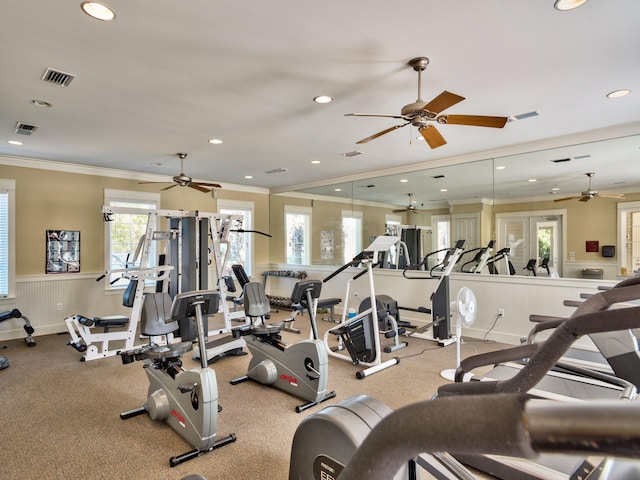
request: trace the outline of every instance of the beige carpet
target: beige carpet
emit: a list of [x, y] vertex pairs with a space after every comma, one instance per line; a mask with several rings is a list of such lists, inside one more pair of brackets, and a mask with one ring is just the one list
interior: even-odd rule
[[[330, 358], [328, 387], [338, 393], [336, 398], [299, 414], [293, 409], [303, 402], [284, 392], [252, 382], [231, 386], [228, 381], [245, 373], [250, 356], [224, 358], [212, 365], [217, 375], [220, 403], [224, 410], [219, 414], [218, 432], [221, 437], [233, 431], [237, 436], [236, 442], [175, 467], [169, 468], [169, 457], [191, 450], [191, 446], [166, 424], [154, 422], [146, 414], [124, 421], [119, 418], [120, 412], [142, 405], [146, 398], [148, 383], [140, 361], [124, 366], [118, 356], [84, 363], [79, 361], [80, 354], [67, 345], [68, 334], [40, 336], [36, 334], [37, 347], [28, 348], [22, 340], [0, 342], [0, 355], [8, 357], [11, 366], [0, 372], [0, 437], [2, 441], [2, 459], [0, 463], [0, 479], [180, 479], [190, 474], [199, 474], [209, 479], [288, 479], [289, 459], [292, 439], [299, 422], [327, 405], [358, 394], [371, 395], [393, 408], [430, 397], [445, 380], [440, 377], [441, 370], [455, 367], [455, 346], [441, 347], [427, 340], [411, 339], [409, 347], [390, 354], [383, 354], [383, 360], [396, 355], [402, 359], [399, 364], [361, 380], [355, 378], [356, 367], [348, 362]], [[462, 357], [503, 347], [501, 345], [469, 339], [462, 347]], [[307, 316], [295, 322], [303, 329], [302, 338], [307, 336]], [[198, 366], [187, 353], [184, 368]], [[302, 337], [285, 332], [285, 341], [297, 341]], [[324, 331], [333, 324], [319, 320], [320, 331]]]

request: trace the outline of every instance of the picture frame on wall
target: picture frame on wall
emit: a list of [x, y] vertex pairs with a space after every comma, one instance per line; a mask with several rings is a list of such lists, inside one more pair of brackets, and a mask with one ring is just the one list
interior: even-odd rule
[[46, 230], [46, 274], [80, 273], [80, 231], [72, 230]]

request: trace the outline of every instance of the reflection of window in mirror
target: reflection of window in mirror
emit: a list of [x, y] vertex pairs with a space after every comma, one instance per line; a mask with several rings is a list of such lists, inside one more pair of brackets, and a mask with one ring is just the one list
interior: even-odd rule
[[296, 265], [310, 265], [311, 212], [311, 208], [295, 206], [285, 205], [285, 216], [286, 260], [287, 264]]
[[[450, 248], [451, 246], [451, 224], [449, 215], [432, 215], [432, 223], [433, 233], [432, 238], [433, 246], [432, 244], [433, 251], [438, 251]], [[434, 256], [437, 257], [428, 259], [434, 264], [430, 264], [426, 267], [431, 268], [437, 264], [442, 262], [446, 253], [443, 251]]]
[[342, 211], [342, 218], [343, 250], [343, 258], [345, 263], [350, 261], [363, 250], [362, 243], [362, 212]]
[[618, 205], [618, 220], [619, 229], [618, 233], [619, 257], [619, 273], [622, 275], [632, 275], [640, 273], [640, 202], [620, 202]]
[[[235, 264], [242, 264], [249, 278], [252, 273], [252, 261], [253, 235], [244, 233], [235, 232], [231, 232], [228, 239], [229, 243], [229, 251], [227, 265], [227, 270], [223, 274], [233, 276], [231, 266]], [[227, 215], [238, 215], [242, 216], [242, 228], [250, 231], [253, 227], [253, 202], [249, 202], [226, 200], [218, 200], [218, 210], [220, 214]], [[226, 245], [221, 245], [221, 252], [225, 254]]]

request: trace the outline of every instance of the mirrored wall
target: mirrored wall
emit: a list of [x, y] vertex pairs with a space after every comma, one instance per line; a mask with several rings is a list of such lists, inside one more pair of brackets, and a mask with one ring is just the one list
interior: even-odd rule
[[[482, 247], [494, 239], [497, 249], [513, 247], [520, 252], [511, 258], [516, 275], [533, 275], [525, 267], [532, 258], [541, 263], [547, 250], [537, 245], [541, 229], [554, 241], [552, 269], [561, 276], [580, 277], [584, 269], [603, 269], [606, 277], [619, 272], [619, 257], [602, 256], [602, 246], [617, 246], [620, 253], [617, 205], [621, 202], [640, 201], [640, 135], [618, 138], [440, 167], [328, 185], [271, 196], [271, 233], [280, 240], [272, 242], [271, 258], [277, 263], [288, 264], [292, 261], [315, 265], [342, 265], [355, 248], [364, 248], [372, 238], [389, 232], [389, 226], [419, 230], [419, 251], [412, 252], [414, 261], [448, 242], [464, 237], [466, 250]], [[295, 241], [289, 232], [296, 213], [302, 216], [309, 214], [311, 234], [306, 242]], [[358, 231], [361, 238], [358, 244], [351, 237]], [[439, 227], [448, 221], [448, 235]], [[535, 274], [549, 274], [545, 269], [536, 269]], [[288, 246], [289, 254], [281, 246]]]

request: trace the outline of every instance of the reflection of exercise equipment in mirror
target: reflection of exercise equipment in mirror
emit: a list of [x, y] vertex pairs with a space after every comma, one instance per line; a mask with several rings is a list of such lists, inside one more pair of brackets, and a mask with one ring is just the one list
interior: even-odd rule
[[[501, 274], [509, 276], [512, 276], [516, 274], [515, 268], [510, 260], [511, 254], [511, 247], [505, 247], [505, 248], [498, 250], [495, 255], [489, 258], [487, 262], [487, 266], [489, 273], [494, 274]], [[503, 263], [502, 267], [499, 266], [500, 262]]]
[[[384, 369], [399, 363], [399, 359], [395, 357], [383, 362], [381, 358], [380, 330], [379, 325], [380, 314], [378, 311], [380, 304], [376, 296], [374, 283], [373, 268], [379, 261], [379, 253], [388, 251], [390, 247], [398, 242], [399, 237], [389, 236], [378, 236], [368, 248], [361, 252], [349, 262], [339, 268], [322, 281], [326, 282], [351, 266], [357, 266], [364, 265], [365, 269], [360, 271], [347, 282], [342, 320], [340, 324], [326, 331], [323, 340], [328, 355], [340, 359], [349, 361], [355, 365], [361, 365], [367, 367], [356, 372], [356, 377], [360, 379]], [[350, 318], [346, 318], [349, 307], [349, 291], [352, 282], [367, 273], [369, 292], [368, 303], [361, 308], [356, 315]], [[399, 345], [397, 324], [395, 324], [396, 330], [393, 335], [396, 346]], [[330, 345], [329, 338], [330, 334], [338, 339], [337, 345]], [[346, 348], [349, 355], [337, 353]]]
[[[29, 321], [27, 317], [22, 314], [19, 309], [12, 309], [14, 310], [7, 311], [0, 313], [0, 323], [12, 319], [21, 319], [25, 323], [23, 328], [27, 334], [25, 341], [28, 347], [32, 347], [36, 346], [36, 343], [32, 336], [34, 330]], [[9, 363], [8, 358], [0, 355], [0, 370], [8, 367]]]
[[247, 374], [237, 379], [231, 381], [232, 386], [251, 379], [263, 384], [272, 386], [306, 400], [306, 404], [296, 407], [298, 413], [322, 402], [335, 397], [335, 391], [327, 392], [328, 374], [328, 357], [318, 333], [316, 321], [316, 310], [322, 284], [319, 280], [303, 280], [295, 284], [291, 298], [294, 304], [300, 304], [308, 311], [311, 325], [311, 339], [302, 340], [290, 345], [283, 342], [280, 333], [283, 325], [268, 325], [265, 320], [270, 311], [270, 303], [264, 291], [264, 284], [256, 282], [250, 282], [244, 286], [244, 306], [246, 315], [251, 319], [251, 324], [233, 329], [235, 336], [251, 336], [246, 344], [252, 355]]
[[[150, 341], [149, 345], [120, 353], [124, 364], [139, 360], [145, 360], [144, 368], [149, 381], [148, 397], [144, 406], [119, 414], [123, 420], [146, 413], [154, 420], [165, 421], [195, 448], [181, 455], [170, 458], [170, 466], [174, 466], [213, 450], [236, 440], [235, 434], [231, 434], [221, 439], [217, 439], [217, 419], [220, 408], [218, 404], [218, 392], [215, 372], [207, 366], [206, 358], [201, 358], [200, 367], [184, 370], [182, 366], [181, 356], [193, 347], [190, 342], [160, 346], [154, 344]], [[154, 294], [149, 302], [149, 312], [158, 312], [156, 318], [150, 313], [147, 319], [148, 323], [142, 326], [142, 331], [155, 335], [168, 334], [176, 330], [179, 320], [194, 320], [199, 343], [204, 344], [205, 338], [202, 319], [204, 315], [217, 313], [219, 304], [219, 291], [195, 291], [178, 294], [173, 301], [169, 315], [165, 316], [169, 296], [165, 293]]]
[[[463, 252], [463, 246], [466, 240], [458, 240], [454, 246], [446, 249], [437, 250], [426, 255], [420, 263], [410, 266], [403, 271], [403, 276], [408, 279], [414, 280], [437, 279], [437, 284], [430, 296], [430, 308], [422, 306], [417, 308], [404, 306], [400, 306], [401, 309], [421, 313], [431, 314], [432, 321], [410, 333], [409, 336], [435, 341], [441, 346], [446, 346], [451, 344], [455, 341], [451, 334], [450, 315], [449, 275], [458, 261]], [[434, 267], [428, 268], [431, 257], [439, 257], [444, 253], [441, 260]]]
[[459, 262], [463, 262], [463, 257], [475, 252], [473, 259], [462, 263], [460, 270], [461, 273], [468, 273], [481, 274], [486, 267], [487, 269], [487, 264], [492, 254], [495, 241], [491, 240], [486, 247], [481, 247], [464, 251], [459, 260]]

